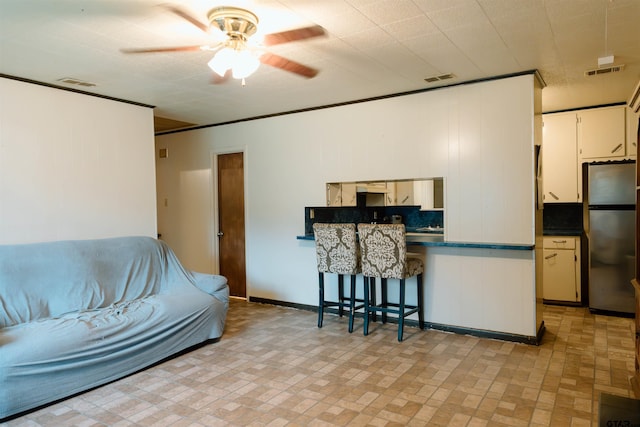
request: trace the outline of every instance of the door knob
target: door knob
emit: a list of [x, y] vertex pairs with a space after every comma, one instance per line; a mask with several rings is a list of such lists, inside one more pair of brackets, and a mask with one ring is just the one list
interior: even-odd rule
[[222, 232], [218, 232], [217, 235], [218, 237], [222, 237], [224, 233]]

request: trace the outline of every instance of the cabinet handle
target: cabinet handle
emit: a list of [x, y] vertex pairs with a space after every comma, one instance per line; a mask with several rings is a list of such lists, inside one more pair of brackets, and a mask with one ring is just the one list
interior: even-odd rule
[[546, 260], [553, 258], [557, 256], [557, 253], [553, 253], [553, 254], [546, 256], [545, 259], [548, 259]]
[[620, 149], [622, 148], [623, 144], [621, 143], [617, 145], [611, 152], [612, 154], [616, 152]]
[[552, 192], [549, 192], [549, 193], [555, 200], [559, 200], [559, 197]]
[[553, 240], [553, 243], [560, 244], [568, 243], [567, 242], [567, 240]]

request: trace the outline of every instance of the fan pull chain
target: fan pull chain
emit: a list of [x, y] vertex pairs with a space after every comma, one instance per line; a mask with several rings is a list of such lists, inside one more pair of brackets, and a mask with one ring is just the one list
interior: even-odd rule
[[242, 78], [241, 82], [241, 86], [243, 87], [247, 85], [246, 84], [245, 78]]

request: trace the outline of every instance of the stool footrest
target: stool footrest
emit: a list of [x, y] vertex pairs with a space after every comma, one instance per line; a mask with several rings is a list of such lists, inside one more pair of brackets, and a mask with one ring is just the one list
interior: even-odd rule
[[[415, 306], [411, 306], [405, 305], [405, 309], [403, 313], [398, 308], [392, 308], [381, 306], [368, 306], [368, 312], [381, 312], [388, 313], [403, 314], [404, 317], [418, 312], [420, 307]], [[387, 304], [390, 306], [398, 307], [398, 304]]]

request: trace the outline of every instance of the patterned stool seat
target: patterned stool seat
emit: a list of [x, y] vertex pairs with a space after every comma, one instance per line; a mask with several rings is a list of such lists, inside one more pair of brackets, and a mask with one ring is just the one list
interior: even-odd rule
[[[365, 307], [355, 303], [363, 300], [356, 300], [356, 275], [361, 272], [359, 250], [356, 239], [356, 226], [352, 223], [347, 224], [331, 223], [315, 223], [313, 226], [316, 249], [317, 263], [319, 280], [318, 328], [322, 327], [324, 310], [328, 307], [338, 307], [338, 312], [341, 317], [345, 308], [349, 309], [349, 332], [353, 332], [354, 315], [356, 310]], [[338, 275], [338, 301], [326, 301], [325, 296], [324, 273], [333, 273]], [[344, 296], [344, 275], [349, 275], [351, 279], [349, 297]]]
[[[393, 313], [398, 315], [398, 341], [402, 341], [404, 321], [406, 317], [414, 313], [418, 313], [420, 329], [424, 329], [423, 300], [423, 289], [422, 278], [424, 270], [424, 264], [420, 258], [408, 256], [406, 248], [406, 232], [403, 224], [358, 224], [358, 230], [360, 241], [362, 272], [365, 279], [365, 293], [364, 304], [365, 308], [364, 325], [364, 335], [368, 335], [369, 313], [381, 312], [383, 323], [387, 318], [387, 313]], [[405, 296], [406, 278], [417, 276], [417, 305], [409, 305], [405, 304]], [[389, 303], [387, 297], [387, 279], [396, 279], [400, 280], [399, 303]], [[375, 278], [381, 278], [381, 304], [375, 304], [375, 294], [370, 296], [368, 291], [372, 288], [375, 293]]]

